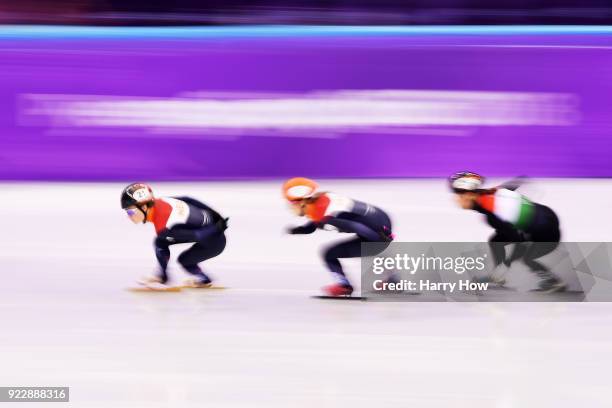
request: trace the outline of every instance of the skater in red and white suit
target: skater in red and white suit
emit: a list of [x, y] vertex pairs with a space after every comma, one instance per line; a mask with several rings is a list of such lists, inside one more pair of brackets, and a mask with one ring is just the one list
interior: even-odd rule
[[154, 225], [157, 236], [154, 241], [155, 253], [160, 266], [158, 275], [144, 283], [148, 284], [157, 283], [164, 285], [168, 282], [167, 268], [170, 257], [170, 246], [175, 244], [190, 243], [195, 244], [178, 256], [178, 261], [188, 273], [194, 277], [192, 286], [205, 287], [210, 286], [212, 281], [201, 269], [198, 264], [220, 254], [226, 246], [226, 240], [224, 232], [227, 227], [227, 218], [223, 218], [219, 213], [199, 201], [189, 197], [171, 197], [155, 198], [151, 189], [148, 185], [140, 183], [132, 183], [124, 189], [121, 196], [121, 205], [134, 223], [150, 223]]
[[[355, 234], [353, 238], [328, 247], [323, 252], [324, 261], [338, 282], [322, 289], [330, 296], [344, 296], [352, 294], [353, 288], [343, 271], [339, 258], [349, 258], [362, 257], [361, 243], [368, 242], [390, 243], [393, 239], [390, 217], [382, 210], [374, 206], [329, 192], [316, 192], [317, 183], [310, 179], [298, 177], [288, 180], [283, 186], [284, 197], [290, 202], [292, 208], [296, 215], [307, 217], [310, 221], [304, 225], [288, 229], [289, 234], [309, 234], [319, 229], [326, 229], [330, 227], [340, 232]], [[383, 245], [378, 253], [383, 251], [388, 245]], [[367, 255], [377, 255], [373, 253]]]

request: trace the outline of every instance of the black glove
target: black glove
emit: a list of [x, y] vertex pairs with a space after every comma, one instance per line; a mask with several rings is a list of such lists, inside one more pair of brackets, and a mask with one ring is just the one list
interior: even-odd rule
[[313, 223], [309, 223], [304, 225], [295, 227], [291, 227], [287, 229], [287, 233], [292, 234], [308, 234], [312, 233], [317, 229], [317, 225]]
[[228, 223], [229, 217], [225, 218], [222, 218], [218, 221], [215, 224], [215, 225], [220, 232], [221, 232], [225, 231], [228, 227]]

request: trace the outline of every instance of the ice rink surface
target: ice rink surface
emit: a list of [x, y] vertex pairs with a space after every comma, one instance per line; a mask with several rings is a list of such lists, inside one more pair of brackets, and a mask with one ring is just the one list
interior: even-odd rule
[[[318, 257], [319, 246], [341, 238], [336, 232], [319, 231], [311, 236], [286, 236], [283, 228], [303, 221], [293, 217], [280, 197], [278, 181], [243, 183], [154, 183], [158, 195], [193, 195], [231, 217], [226, 252], [204, 266], [228, 290], [138, 294], [123, 290], [155, 267], [152, 226], [133, 226], [119, 208], [119, 194], [124, 184], [2, 184], [1, 216], [2, 295], [0, 299], [0, 386], [71, 386], [71, 402], [55, 407], [365, 407], [380, 406], [500, 408], [549, 407], [612, 407], [609, 372], [612, 362], [612, 303], [382, 303], [310, 299], [329, 278]], [[478, 214], [457, 210], [442, 180], [393, 181], [324, 181], [324, 188], [381, 206], [393, 216], [398, 241], [484, 241], [491, 233]], [[552, 207], [560, 215], [565, 241], [609, 241], [612, 218], [612, 180], [538, 180], [524, 190], [528, 196]], [[344, 262], [353, 281], [358, 282], [358, 262]], [[180, 280], [184, 276], [173, 263], [172, 276]], [[18, 407], [41, 406], [21, 402]]]

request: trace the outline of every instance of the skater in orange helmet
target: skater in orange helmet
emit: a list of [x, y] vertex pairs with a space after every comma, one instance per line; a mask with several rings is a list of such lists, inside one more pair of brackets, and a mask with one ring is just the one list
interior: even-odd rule
[[353, 237], [324, 249], [323, 256], [325, 263], [336, 279], [338, 283], [322, 288], [328, 296], [347, 296], [352, 294], [353, 288], [345, 274], [339, 259], [362, 257], [361, 244], [365, 242], [373, 242], [390, 243], [393, 239], [391, 220], [383, 210], [374, 206], [329, 192], [317, 192], [318, 186], [316, 182], [308, 178], [297, 177], [286, 181], [283, 186], [282, 191], [285, 198], [289, 202], [294, 213], [298, 216], [308, 218], [309, 222], [301, 226], [290, 228], [287, 233], [294, 234], [309, 234], [325, 227], [330, 227], [342, 233], [354, 234]]

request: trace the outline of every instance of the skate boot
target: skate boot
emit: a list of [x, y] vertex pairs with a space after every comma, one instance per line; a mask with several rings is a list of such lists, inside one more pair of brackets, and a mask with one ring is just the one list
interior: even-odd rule
[[175, 288], [163, 283], [159, 282], [151, 282], [143, 286], [149, 289], [157, 291], [170, 291], [175, 289]]
[[143, 286], [147, 286], [155, 284], [162, 284], [162, 280], [160, 276], [156, 275], [150, 275], [152, 276], [148, 276], [140, 278], [137, 282], [138, 284]]
[[562, 281], [555, 277], [545, 279], [541, 280], [537, 288], [531, 291], [542, 293], [551, 293], [562, 292], [566, 290], [566, 285]]
[[147, 291], [159, 291], [161, 292], [168, 291], [172, 292], [181, 290], [179, 289], [181, 288], [168, 285], [166, 283], [162, 283], [160, 278], [156, 277], [146, 277], [148, 278], [143, 278], [137, 281], [140, 286], [136, 288], [130, 288], [129, 290], [138, 292]]
[[212, 287], [212, 280], [211, 280], [207, 277], [189, 277], [191, 278], [186, 278], [183, 282], [183, 286], [189, 288], [208, 288]]
[[323, 292], [328, 296], [350, 296], [353, 292], [353, 287], [349, 284], [345, 284], [337, 283], [332, 285], [326, 286], [322, 288]]

